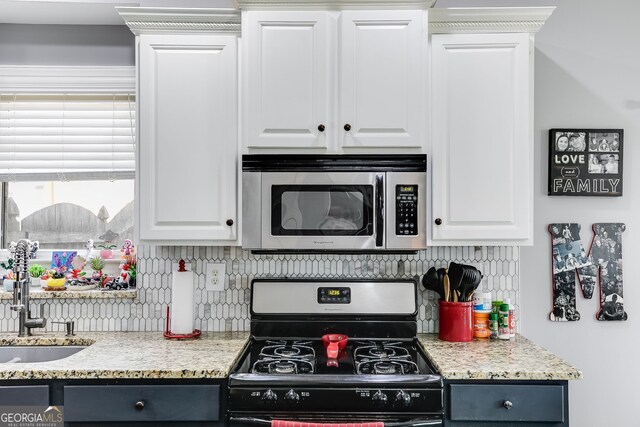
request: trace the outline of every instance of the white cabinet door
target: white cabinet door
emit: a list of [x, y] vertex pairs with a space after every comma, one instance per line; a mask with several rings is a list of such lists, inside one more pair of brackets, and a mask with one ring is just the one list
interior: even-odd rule
[[[210, 243], [217, 241], [235, 241], [237, 233], [237, 47], [238, 41], [236, 36], [198, 35], [140, 35], [139, 40], [139, 144], [137, 161], [139, 217], [137, 226], [142, 241], [192, 242]], [[234, 221], [232, 226], [227, 225], [228, 220]]]
[[329, 120], [329, 89], [330, 69], [334, 62], [330, 58], [328, 35], [328, 12], [244, 12], [243, 17], [243, 38], [247, 41], [245, 45], [245, 59], [243, 67], [243, 133], [244, 149], [261, 148], [327, 148], [327, 135], [331, 132]]
[[432, 243], [446, 245], [485, 244], [531, 244], [533, 221], [533, 159], [531, 63], [529, 34], [515, 33], [511, 34], [453, 34], [432, 36], [432, 157]]
[[423, 129], [426, 117], [427, 96], [425, 89], [428, 81], [425, 75], [425, 63], [427, 40], [427, 11], [343, 11], [340, 18], [339, 107], [339, 144], [344, 148], [367, 147], [386, 147], [391, 148], [414, 147], [420, 148], [425, 146]]

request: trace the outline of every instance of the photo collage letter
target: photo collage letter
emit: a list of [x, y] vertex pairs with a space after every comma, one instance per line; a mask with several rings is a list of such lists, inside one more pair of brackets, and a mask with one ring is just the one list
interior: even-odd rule
[[587, 252], [580, 235], [581, 225], [574, 223], [555, 223], [548, 226], [552, 237], [553, 309], [549, 316], [551, 321], [580, 321], [580, 314], [576, 308], [576, 287], [575, 278], [577, 274], [583, 296], [591, 300], [597, 283], [600, 282], [600, 308], [596, 315], [596, 319], [602, 321], [627, 320], [627, 314], [624, 310], [623, 303], [622, 235], [627, 227], [622, 223], [597, 223], [593, 225], [594, 236]]

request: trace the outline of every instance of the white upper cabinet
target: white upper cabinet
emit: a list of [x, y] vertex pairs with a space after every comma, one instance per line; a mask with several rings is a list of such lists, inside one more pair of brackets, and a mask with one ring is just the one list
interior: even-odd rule
[[[169, 21], [158, 24], [162, 19], [155, 15], [157, 28], [144, 27], [139, 32], [135, 23], [129, 23], [137, 36], [138, 93], [139, 123], [137, 144], [136, 231], [141, 243], [162, 244], [229, 245], [237, 244], [238, 228], [238, 50], [239, 14], [236, 21], [236, 34], [223, 34], [204, 31], [192, 32], [187, 24], [181, 32], [181, 24]], [[215, 24], [228, 21], [222, 16]], [[212, 18], [195, 15], [205, 20]], [[226, 24], [233, 28], [233, 22]]]
[[329, 123], [329, 94], [330, 67], [328, 31], [328, 15], [323, 12], [269, 12], [247, 14], [243, 27], [246, 41], [247, 57], [244, 70], [245, 98], [243, 113], [245, 124], [245, 146], [249, 148], [327, 148], [326, 129]]
[[427, 14], [426, 10], [306, 10], [292, 11], [270, 10], [251, 10], [243, 12], [243, 148], [244, 152], [289, 152], [352, 153], [362, 149], [370, 151], [408, 149], [413, 152], [421, 152], [426, 145], [425, 136], [426, 108], [428, 101], [426, 90]]
[[[432, 168], [431, 245], [456, 245], [499, 244], [532, 245], [533, 216], [533, 35], [517, 25], [529, 24], [536, 20], [532, 18], [513, 25], [521, 32], [437, 34], [431, 35], [432, 63], [431, 99], [432, 117], [431, 164]], [[490, 20], [485, 16], [486, 24], [508, 32], [509, 23], [504, 16], [497, 16]], [[542, 24], [554, 8], [546, 8], [545, 13], [538, 17]], [[470, 29], [464, 25], [452, 25], [454, 33], [461, 28]], [[478, 24], [478, 16], [473, 14], [469, 18]]]
[[340, 18], [339, 107], [339, 125], [346, 131], [340, 132], [339, 144], [344, 148], [371, 147], [402, 148], [420, 148], [424, 146], [424, 126], [426, 114], [425, 110], [427, 94], [424, 90], [427, 84], [424, 65], [426, 40], [426, 15], [419, 11], [344, 11]]

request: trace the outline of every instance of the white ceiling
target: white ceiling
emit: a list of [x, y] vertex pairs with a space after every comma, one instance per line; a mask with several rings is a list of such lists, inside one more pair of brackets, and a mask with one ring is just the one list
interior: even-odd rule
[[234, 7], [234, 0], [101, 0], [0, 0], [0, 23], [35, 24], [88, 25], [121, 25], [125, 23], [115, 10], [114, 6], [175, 7]]
[[[39, 24], [88, 25], [123, 25], [124, 22], [115, 10], [114, 6], [170, 7], [179, 7], [183, 8], [194, 7], [228, 8], [236, 6], [235, 0], [96, 0], [0, 0], [0, 23]], [[465, 6], [469, 7], [492, 6], [536, 6], [554, 4], [559, 0], [438, 0], [437, 7], [448, 7]]]

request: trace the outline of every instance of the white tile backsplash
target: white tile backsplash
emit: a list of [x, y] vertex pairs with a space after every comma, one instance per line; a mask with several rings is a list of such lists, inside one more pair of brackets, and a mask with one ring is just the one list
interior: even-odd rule
[[[287, 277], [292, 278], [419, 278], [431, 267], [444, 267], [451, 261], [474, 265], [484, 273], [482, 289], [492, 291], [495, 297], [502, 299], [510, 298], [519, 311], [519, 247], [435, 247], [413, 254], [393, 255], [389, 254], [343, 255], [318, 254], [314, 255], [291, 254], [256, 255], [236, 247], [186, 247], [141, 245], [138, 249], [138, 297], [134, 300], [57, 300], [42, 304], [44, 315], [50, 321], [75, 320], [77, 331], [163, 331], [166, 307], [170, 302], [171, 265], [181, 258], [191, 264], [196, 275], [196, 328], [206, 331], [249, 330], [249, 287], [253, 278]], [[421, 288], [419, 294], [418, 328], [420, 332], [437, 332], [437, 301], [434, 294]], [[225, 291], [215, 292], [205, 290], [204, 262], [226, 263]], [[17, 331], [17, 314], [9, 309], [9, 300], [0, 304], [0, 332]], [[64, 326], [48, 323], [46, 330], [62, 331]]]

